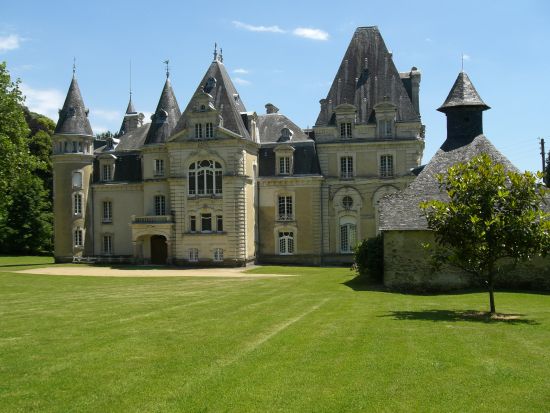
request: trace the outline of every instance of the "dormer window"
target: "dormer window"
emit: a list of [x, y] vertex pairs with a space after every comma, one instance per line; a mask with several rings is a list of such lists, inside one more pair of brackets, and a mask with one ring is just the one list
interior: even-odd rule
[[343, 122], [345, 123], [340, 123], [340, 137], [343, 138], [351, 138], [352, 136], [352, 123], [350, 122]]
[[390, 120], [386, 119], [384, 120], [380, 120], [379, 123], [379, 135], [382, 137], [392, 137], [393, 135], [393, 120]]
[[288, 156], [281, 156], [279, 159], [279, 175], [288, 175], [290, 174], [290, 170], [291, 158]]
[[102, 181], [112, 181], [113, 179], [113, 165], [109, 164], [103, 164], [102, 171], [102, 175], [101, 177]]

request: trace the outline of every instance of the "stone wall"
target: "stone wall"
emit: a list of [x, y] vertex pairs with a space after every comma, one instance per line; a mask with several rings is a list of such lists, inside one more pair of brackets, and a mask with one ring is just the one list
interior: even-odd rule
[[[407, 291], [445, 291], [473, 287], [478, 285], [469, 274], [456, 268], [447, 266], [435, 271], [430, 264], [429, 255], [421, 244], [435, 242], [432, 233], [428, 231], [387, 231], [383, 232], [384, 240], [384, 284], [391, 289]], [[527, 263], [521, 263], [516, 266], [509, 265], [503, 266], [503, 271], [496, 280], [496, 286], [503, 288], [523, 288], [541, 290], [550, 290], [550, 257], [545, 258], [537, 258]]]

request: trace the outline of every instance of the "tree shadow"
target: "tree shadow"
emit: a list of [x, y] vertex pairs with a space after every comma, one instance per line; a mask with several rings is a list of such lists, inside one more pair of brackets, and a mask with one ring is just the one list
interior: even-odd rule
[[491, 316], [490, 313], [472, 310], [423, 310], [419, 311], [392, 311], [387, 314], [378, 317], [389, 317], [398, 320], [414, 320], [438, 322], [438, 321], [453, 322], [463, 322], [500, 323], [518, 325], [539, 325], [540, 323], [534, 320], [522, 318], [525, 314], [511, 314], [497, 313]]
[[23, 263], [19, 264], [0, 264], [0, 269], [2, 268], [21, 267], [28, 267], [47, 266], [51, 266], [55, 264], [53, 263], [42, 263], [38, 264], [36, 263], [28, 264]]

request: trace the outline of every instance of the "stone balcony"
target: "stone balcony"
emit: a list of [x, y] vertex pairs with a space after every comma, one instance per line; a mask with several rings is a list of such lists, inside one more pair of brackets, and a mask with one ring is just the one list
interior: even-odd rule
[[131, 220], [132, 218], [132, 224], [170, 224], [174, 222], [174, 217], [171, 215], [160, 215], [138, 216], [132, 215]]

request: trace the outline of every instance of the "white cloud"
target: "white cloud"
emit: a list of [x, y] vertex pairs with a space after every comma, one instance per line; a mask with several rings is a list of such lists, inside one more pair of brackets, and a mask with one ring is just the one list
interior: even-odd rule
[[20, 43], [22, 39], [16, 34], [10, 34], [12, 35], [4, 36], [0, 36], [0, 52], [3, 52], [11, 50], [17, 49], [20, 47]]
[[236, 83], [240, 85], [250, 85], [251, 83], [251, 82], [245, 79], [239, 78], [240, 77], [236, 77], [233, 79], [234, 83]]
[[242, 74], [248, 74], [250, 73], [249, 70], [242, 68], [238, 68], [233, 70], [233, 73]]
[[329, 37], [328, 33], [324, 31], [319, 29], [309, 28], [297, 27], [299, 28], [294, 29], [292, 33], [296, 36], [310, 39], [315, 40], [326, 41]]
[[93, 109], [90, 111], [92, 116], [93, 115], [96, 117], [110, 121], [119, 120], [117, 119], [122, 119], [122, 115], [118, 111], [112, 110], [97, 109]]
[[45, 115], [56, 121], [58, 118], [58, 110], [62, 107], [65, 96], [61, 91], [54, 89], [35, 89], [25, 84], [21, 84], [21, 89], [26, 98], [25, 104], [31, 111]]
[[277, 25], [271, 26], [256, 26], [244, 23], [237, 21], [232, 21], [233, 25], [238, 28], [254, 32], [261, 32], [282, 33], [286, 33], [286, 31], [282, 29], [278, 26]]

